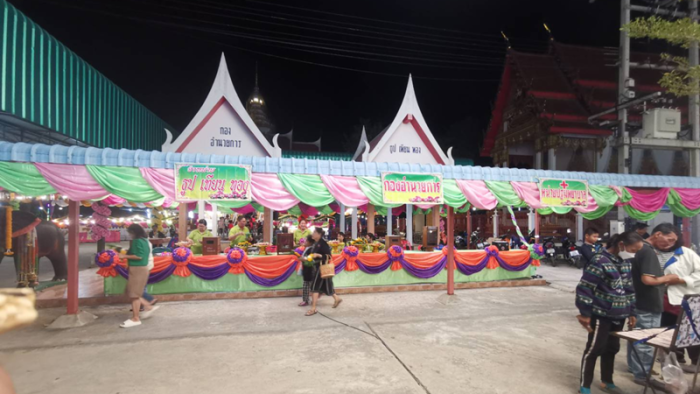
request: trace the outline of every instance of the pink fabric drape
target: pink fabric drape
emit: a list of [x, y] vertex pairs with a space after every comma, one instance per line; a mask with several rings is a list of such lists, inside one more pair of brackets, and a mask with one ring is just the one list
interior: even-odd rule
[[594, 211], [598, 209], [599, 207], [596, 201], [591, 193], [589, 191], [588, 198], [588, 203], [587, 207], [576, 207], [574, 208], [577, 212], [582, 213], [589, 213]]
[[254, 173], [252, 176], [252, 183], [251, 187], [254, 201], [262, 205], [275, 211], [285, 211], [301, 202], [288, 192], [279, 179], [277, 174], [259, 173]]
[[673, 188], [677, 192], [681, 199], [681, 203], [688, 209], [692, 210], [696, 210], [700, 208], [700, 190], [696, 189], [678, 188]]
[[156, 191], [168, 199], [175, 200], [175, 181], [174, 170], [170, 169], [140, 168], [141, 175], [149, 184]]
[[632, 197], [631, 201], [628, 203], [631, 207], [642, 212], [653, 212], [661, 209], [666, 202], [670, 188], [663, 188], [650, 193], [644, 193], [636, 191], [630, 188], [626, 188]]
[[85, 166], [61, 164], [35, 163], [35, 166], [50, 185], [59, 193], [68, 196], [69, 199], [78, 201], [102, 199], [110, 194], [96, 181], [92, 177], [87, 170]]
[[542, 208], [540, 200], [540, 192], [537, 184], [533, 182], [511, 182], [511, 185], [518, 196], [522, 200], [530, 206], [531, 208], [536, 209]]
[[233, 208], [232, 210], [237, 213], [243, 215], [254, 212], [255, 210], [255, 208], [251, 205], [253, 204], [249, 204], [241, 208]]
[[484, 181], [474, 180], [470, 181], [464, 180], [456, 180], [457, 184], [469, 202], [478, 209], [491, 210], [497, 206], [497, 200], [496, 198], [487, 187]]
[[103, 199], [102, 202], [103, 203], [110, 206], [121, 205], [125, 204], [128, 202], [126, 200], [122, 198], [112, 194], [110, 194], [107, 198]]
[[333, 197], [347, 207], [357, 207], [367, 204], [369, 200], [361, 190], [355, 177], [320, 175], [323, 182]]

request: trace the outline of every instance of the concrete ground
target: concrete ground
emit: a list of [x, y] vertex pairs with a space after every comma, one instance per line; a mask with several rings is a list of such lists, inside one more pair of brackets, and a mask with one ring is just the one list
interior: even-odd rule
[[[347, 295], [339, 309], [331, 309], [331, 299], [324, 297], [319, 310], [327, 316], [305, 317], [296, 298], [289, 298], [167, 303], [140, 327], [122, 330], [117, 325], [129, 316], [127, 306], [108, 306], [86, 309], [100, 318], [87, 327], [63, 331], [48, 331], [43, 327], [64, 311], [56, 309], [40, 311], [40, 319], [32, 326], [3, 335], [0, 339], [0, 362], [12, 376], [19, 394], [44, 393], [68, 394], [127, 393], [171, 394], [212, 393], [519, 393], [561, 394], [577, 392], [581, 357], [587, 333], [576, 323], [573, 294], [564, 287], [581, 273], [569, 267], [542, 268], [540, 274], [559, 278], [554, 286], [471, 290], [458, 291], [456, 302], [445, 305], [437, 301], [442, 292], [415, 292]], [[616, 384], [631, 393], [642, 392], [627, 372], [623, 355], [617, 357]]]

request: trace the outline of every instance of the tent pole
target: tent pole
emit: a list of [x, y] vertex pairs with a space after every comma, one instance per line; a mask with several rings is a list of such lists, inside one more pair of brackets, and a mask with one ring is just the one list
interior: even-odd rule
[[455, 267], [454, 254], [454, 208], [451, 206], [447, 206], [447, 245], [448, 249], [447, 262], [447, 276], [448, 280], [447, 287], [447, 295], [454, 295], [454, 289], [455, 285], [454, 280], [454, 271]]
[[68, 268], [67, 299], [67, 314], [72, 315], [78, 314], [79, 304], [78, 296], [79, 292], [79, 231], [80, 225], [79, 220], [80, 202], [71, 199], [69, 202], [69, 216], [68, 253]]

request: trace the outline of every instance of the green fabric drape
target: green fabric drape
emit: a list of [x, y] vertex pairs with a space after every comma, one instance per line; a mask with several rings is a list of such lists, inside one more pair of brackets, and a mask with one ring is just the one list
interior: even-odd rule
[[239, 209], [244, 207], [252, 203], [248, 201], [224, 201], [210, 200], [206, 202], [210, 204], [215, 204], [219, 207], [229, 209]]
[[659, 214], [660, 210], [652, 212], [643, 212], [636, 209], [629, 205], [622, 206], [626, 213], [632, 218], [643, 221], [647, 221], [652, 219]]
[[613, 207], [618, 200], [618, 196], [616, 192], [611, 188], [607, 186], [595, 185], [589, 185], [589, 191], [591, 195], [595, 200], [599, 207]]
[[0, 162], [0, 186], [8, 191], [31, 197], [36, 196], [56, 193], [56, 191], [44, 178], [34, 165], [30, 163]]
[[86, 168], [92, 177], [107, 191], [130, 202], [139, 203], [143, 203], [157, 200], [163, 197], [149, 185], [149, 184], [141, 175], [139, 168], [129, 167], [120, 167], [102, 166], [86, 165]]
[[[392, 207], [392, 208], [400, 206], [402, 204], [385, 204], [383, 201], [382, 187], [381, 182], [381, 178], [377, 177], [364, 177], [358, 176], [357, 180], [361, 190], [368, 198], [371, 204], [373, 204], [377, 209], [381, 207], [387, 208], [388, 207]], [[386, 211], [384, 211], [384, 215], [386, 215]]]
[[700, 214], [700, 208], [695, 210], [691, 210], [685, 207], [682, 203], [681, 197], [678, 194], [674, 189], [671, 189], [668, 196], [667, 200], [667, 204], [675, 216], [684, 217], [693, 217]]
[[454, 179], [443, 179], [443, 186], [444, 200], [446, 204], [455, 208], [460, 208], [469, 203]]
[[484, 181], [487, 187], [497, 199], [499, 207], [507, 206], [518, 207], [527, 207], [527, 205], [524, 201], [520, 199], [518, 195], [513, 188], [510, 182], [502, 181]]
[[278, 174], [279, 179], [285, 188], [293, 195], [302, 202], [313, 207], [321, 207], [329, 204], [335, 201], [335, 199], [328, 190], [321, 180], [320, 176], [316, 175], [284, 174]]

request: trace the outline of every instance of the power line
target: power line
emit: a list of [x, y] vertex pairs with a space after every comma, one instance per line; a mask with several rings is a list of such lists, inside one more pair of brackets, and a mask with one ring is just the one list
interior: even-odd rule
[[[175, 23], [120, 14], [103, 10], [94, 9], [90, 9], [90, 11], [135, 21], [159, 24], [163, 25], [191, 30], [207, 32], [260, 41], [269, 43], [266, 45], [282, 44], [325, 49], [329, 50], [342, 51], [349, 53], [367, 54], [379, 56], [395, 56], [360, 51], [346, 50], [334, 48], [324, 47], [308, 44], [302, 44], [288, 41], [278, 40], [256, 36], [193, 26], [180, 23]], [[432, 64], [417, 63], [365, 57], [353, 56], [307, 49], [282, 47], [285, 49], [317, 54], [354, 59], [416, 66], [455, 69], [468, 69], [490, 67], [496, 67], [500, 68], [502, 64], [471, 62], [461, 62], [461, 64], [469, 65], [471, 67], [460, 67]], [[183, 17], [170, 16], [177, 19], [188, 19]], [[218, 23], [204, 21], [205, 23], [222, 25]], [[76, 6], [66, 5], [64, 6], [75, 8]], [[419, 59], [421, 60], [434, 61], [430, 59]], [[82, 11], [87, 9], [80, 8]]]
[[457, 30], [418, 25], [407, 23], [397, 22], [372, 18], [344, 14], [318, 10], [295, 6], [271, 3], [266, 1], [258, 0], [244, 0], [245, 2], [262, 4], [279, 8], [284, 8], [297, 10], [314, 13], [337, 16], [354, 19], [396, 25], [437, 31], [441, 31], [462, 34], [471, 34], [485, 36], [491, 36], [491, 35], [480, 33], [469, 33]]
[[[407, 36], [407, 34], [416, 34], [416, 31], [411, 31], [395, 29], [377, 26], [362, 25], [355, 22], [346, 22], [334, 20], [333, 24], [308, 22], [297, 18], [308, 19], [315, 21], [327, 22], [327, 19], [316, 18], [303, 15], [284, 13], [277, 11], [264, 11], [269, 14], [261, 14], [254, 8], [231, 4], [225, 4], [210, 0], [201, 0], [207, 4], [198, 4], [201, 6], [222, 10], [240, 9], [235, 12], [267, 18], [289, 20], [286, 18], [281, 18], [270, 15], [273, 14], [295, 17], [297, 22], [311, 24], [315, 24], [321, 26], [346, 29], [354, 31], [366, 31], [362, 28], [387, 31], [399, 33], [399, 35], [395, 34], [383, 33], [391, 36], [398, 37], [421, 39], [427, 39], [423, 37]], [[492, 39], [469, 38], [470, 42], [476, 41], [491, 44], [502, 43], [502, 39], [496, 35], [489, 35]], [[424, 36], [434, 37], [443, 40], [465, 40], [468, 38], [461, 38], [425, 33], [420, 34]], [[189, 4], [188, 2], [181, 0], [171, 0], [183, 4]], [[338, 26], [338, 24], [351, 26], [351, 28]], [[451, 41], [455, 43], [463, 43], [460, 41]], [[254, 11], [239, 11], [241, 9]], [[377, 32], [367, 31], [371, 33]]]
[[[392, 38], [381, 37], [370, 35], [335, 31], [311, 27], [297, 26], [284, 23], [273, 22], [235, 16], [227, 16], [227, 18], [275, 26], [316, 32], [329, 34], [342, 35], [382, 41], [395, 42], [423, 46], [456, 50], [463, 50], [490, 53], [502, 53], [502, 50], [490, 49], [494, 46], [483, 44], [474, 44], [472, 48], [462, 46], [448, 45], [443, 45], [435, 43], [428, 43], [404, 40]], [[169, 17], [179, 19], [192, 20], [194, 19], [180, 16], [168, 15]], [[198, 13], [205, 13], [201, 11], [180, 8], [180, 10]], [[216, 22], [197, 20], [205, 23], [220, 24]], [[226, 26], [235, 27], [235, 25], [225, 24]], [[382, 34], [386, 35], [386, 33], [374, 33], [377, 34]], [[56, 4], [63, 4], [61, 3], [53, 3]]]

